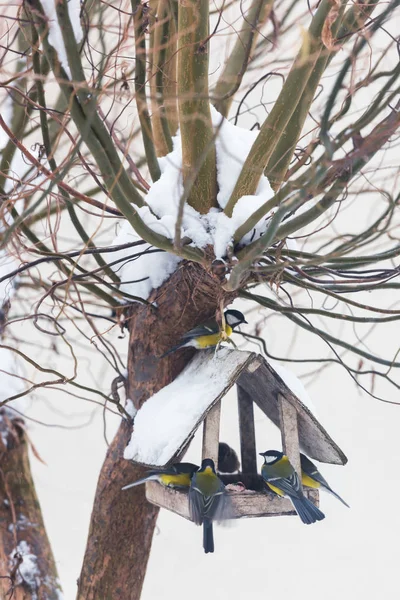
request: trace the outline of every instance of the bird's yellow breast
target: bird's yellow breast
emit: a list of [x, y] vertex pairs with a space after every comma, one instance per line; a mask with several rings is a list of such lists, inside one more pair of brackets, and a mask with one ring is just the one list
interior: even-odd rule
[[208, 465], [204, 470], [198, 471], [195, 475], [196, 485], [200, 490], [203, 495], [207, 496], [211, 496], [218, 492], [220, 484], [219, 480], [217, 476]]
[[284, 493], [277, 487], [268, 482], [266, 482], [268, 487], [274, 492], [278, 495], [282, 497], [283, 495], [284, 497]]
[[190, 474], [183, 473], [185, 474], [163, 474], [160, 478], [163, 485], [167, 487], [171, 486], [172, 487], [189, 487], [191, 482], [190, 478]]
[[231, 326], [227, 324], [225, 326], [225, 332], [228, 337], [230, 337], [233, 331]]
[[302, 471], [302, 485], [307, 487], [314, 488], [316, 489], [320, 487], [320, 483], [312, 478]]
[[[221, 341], [222, 337], [221, 332], [219, 332], [214, 334], [206, 335], [195, 338], [196, 347], [202, 349], [215, 346]], [[226, 323], [225, 330], [225, 334], [229, 337], [231, 336], [233, 329]]]

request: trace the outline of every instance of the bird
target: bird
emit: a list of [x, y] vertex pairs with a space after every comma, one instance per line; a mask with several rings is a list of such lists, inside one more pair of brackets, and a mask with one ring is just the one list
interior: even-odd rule
[[201, 324], [187, 332], [182, 336], [178, 344], [172, 347], [159, 358], [163, 358], [181, 348], [188, 347], [193, 347], [197, 349], [205, 349], [219, 345], [220, 342], [230, 337], [234, 329], [242, 323], [247, 323], [243, 314], [237, 310], [229, 309], [224, 312], [224, 317], [225, 321], [224, 330], [221, 330], [220, 326], [216, 319], [211, 319], [205, 323]]
[[191, 463], [182, 462], [173, 464], [170, 469], [154, 470], [149, 471], [146, 476], [121, 488], [122, 490], [126, 490], [144, 483], [148, 481], [156, 481], [165, 487], [169, 487], [181, 489], [188, 489], [190, 485], [192, 476], [199, 468], [199, 466]]
[[239, 471], [240, 467], [240, 462], [237, 455], [236, 451], [225, 442], [219, 442], [218, 459], [218, 469], [217, 469], [219, 473], [233, 473]]
[[314, 463], [307, 457], [304, 454], [300, 453], [300, 458], [302, 473], [302, 482], [303, 486], [309, 487], [315, 489], [323, 489], [330, 493], [335, 497], [347, 507], [350, 508], [350, 507], [336, 492], [332, 490], [328, 483], [318, 470]]
[[196, 525], [203, 525], [203, 547], [205, 553], [214, 553], [213, 521], [218, 521], [224, 519], [229, 518], [229, 503], [224, 484], [216, 473], [214, 460], [207, 458], [202, 461], [201, 468], [193, 474], [189, 490], [189, 515]]
[[267, 487], [278, 495], [288, 497], [291, 501], [295, 510], [303, 523], [308, 524], [323, 520], [325, 516], [304, 494], [300, 486], [299, 478], [295, 470], [286, 455], [279, 451], [274, 450], [270, 450], [259, 454], [265, 458], [261, 471], [262, 477]]

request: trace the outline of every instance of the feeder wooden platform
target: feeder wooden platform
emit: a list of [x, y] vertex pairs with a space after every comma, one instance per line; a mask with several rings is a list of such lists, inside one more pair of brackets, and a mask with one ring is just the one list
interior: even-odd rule
[[[249, 490], [241, 492], [226, 492], [231, 504], [230, 518], [234, 519], [279, 516], [290, 516], [296, 514], [290, 501], [285, 498], [281, 498], [270, 492], [257, 492]], [[148, 501], [155, 505], [169, 510], [183, 517], [190, 521], [189, 511], [188, 492], [164, 487], [156, 482], [147, 482], [146, 487], [146, 497]], [[305, 495], [317, 506], [319, 506], [319, 493], [315, 490], [304, 490]]]

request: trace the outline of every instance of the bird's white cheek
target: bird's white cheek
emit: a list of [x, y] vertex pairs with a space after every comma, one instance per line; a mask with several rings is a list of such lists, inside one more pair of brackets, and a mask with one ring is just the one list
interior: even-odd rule
[[277, 457], [275, 456], [266, 456], [265, 459], [266, 463], [274, 463], [272, 462], [276, 461]]

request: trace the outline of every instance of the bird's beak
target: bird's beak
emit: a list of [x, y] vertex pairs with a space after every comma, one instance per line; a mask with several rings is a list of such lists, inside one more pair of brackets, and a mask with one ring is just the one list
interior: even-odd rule
[[259, 455], [264, 457], [265, 455], [265, 453], [259, 453]]
[[243, 323], [247, 324], [249, 323], [245, 320], [244, 319]]

